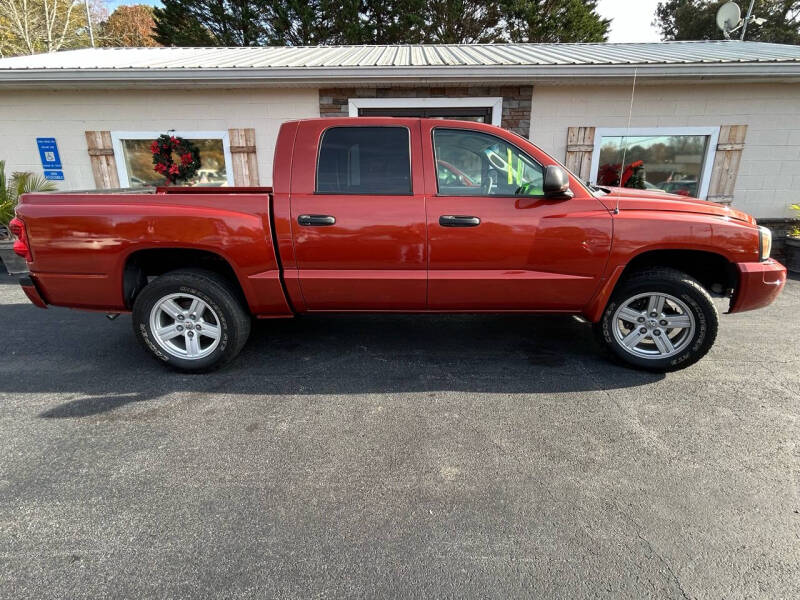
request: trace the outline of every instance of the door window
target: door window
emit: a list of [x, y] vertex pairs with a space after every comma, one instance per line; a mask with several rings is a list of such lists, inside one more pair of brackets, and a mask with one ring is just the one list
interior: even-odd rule
[[495, 136], [475, 131], [456, 129], [444, 129], [436, 128], [433, 135], [438, 191], [440, 195], [465, 196], [543, 196], [543, 167], [516, 147]]
[[321, 141], [317, 168], [316, 193], [367, 195], [410, 195], [412, 191], [411, 180], [409, 131], [404, 127], [335, 127], [325, 130]]

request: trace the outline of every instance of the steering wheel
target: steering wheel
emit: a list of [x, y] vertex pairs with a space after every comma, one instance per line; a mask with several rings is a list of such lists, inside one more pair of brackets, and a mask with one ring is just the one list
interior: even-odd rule
[[531, 195], [531, 189], [533, 186], [533, 182], [526, 182], [517, 187], [514, 193], [515, 196], [519, 196], [521, 195], [526, 196]]
[[482, 179], [481, 184], [481, 191], [482, 195], [491, 195], [494, 190], [497, 186], [497, 179], [498, 175], [497, 170], [493, 169], [488, 169], [486, 176]]

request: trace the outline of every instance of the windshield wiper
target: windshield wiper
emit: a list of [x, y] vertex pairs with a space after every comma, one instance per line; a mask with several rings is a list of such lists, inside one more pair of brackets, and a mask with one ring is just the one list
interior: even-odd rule
[[599, 191], [604, 193], [608, 194], [612, 191], [609, 189], [604, 187], [598, 186], [587, 181], [586, 180], [585, 184], [591, 191], [595, 191], [595, 192]]

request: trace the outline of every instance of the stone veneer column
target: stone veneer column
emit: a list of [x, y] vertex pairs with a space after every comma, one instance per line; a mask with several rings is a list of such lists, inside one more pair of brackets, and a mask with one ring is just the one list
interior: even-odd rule
[[328, 88], [319, 90], [319, 108], [321, 117], [335, 117], [348, 116], [348, 99], [353, 98], [435, 98], [494, 97], [501, 96], [503, 100], [501, 126], [527, 138], [529, 134], [532, 102], [532, 86], [502, 86], [496, 87], [466, 86], [463, 87], [391, 87]]

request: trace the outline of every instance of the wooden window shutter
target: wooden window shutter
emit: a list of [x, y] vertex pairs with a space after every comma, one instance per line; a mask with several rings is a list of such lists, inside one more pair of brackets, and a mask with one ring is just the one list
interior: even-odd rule
[[95, 185], [97, 189], [112, 189], [120, 187], [116, 161], [114, 154], [110, 131], [87, 131], [85, 132]]
[[259, 180], [257, 158], [255, 140], [255, 130], [251, 128], [244, 129], [229, 129], [229, 138], [230, 150], [233, 164], [234, 186], [252, 187], [259, 186]]
[[713, 201], [726, 204], [730, 204], [733, 200], [734, 189], [739, 167], [747, 129], [747, 125], [727, 125], [721, 127], [715, 155], [707, 199]]
[[566, 167], [585, 181], [590, 180], [590, 174], [595, 137], [595, 127], [569, 127], [567, 139], [566, 158], [565, 163]]

